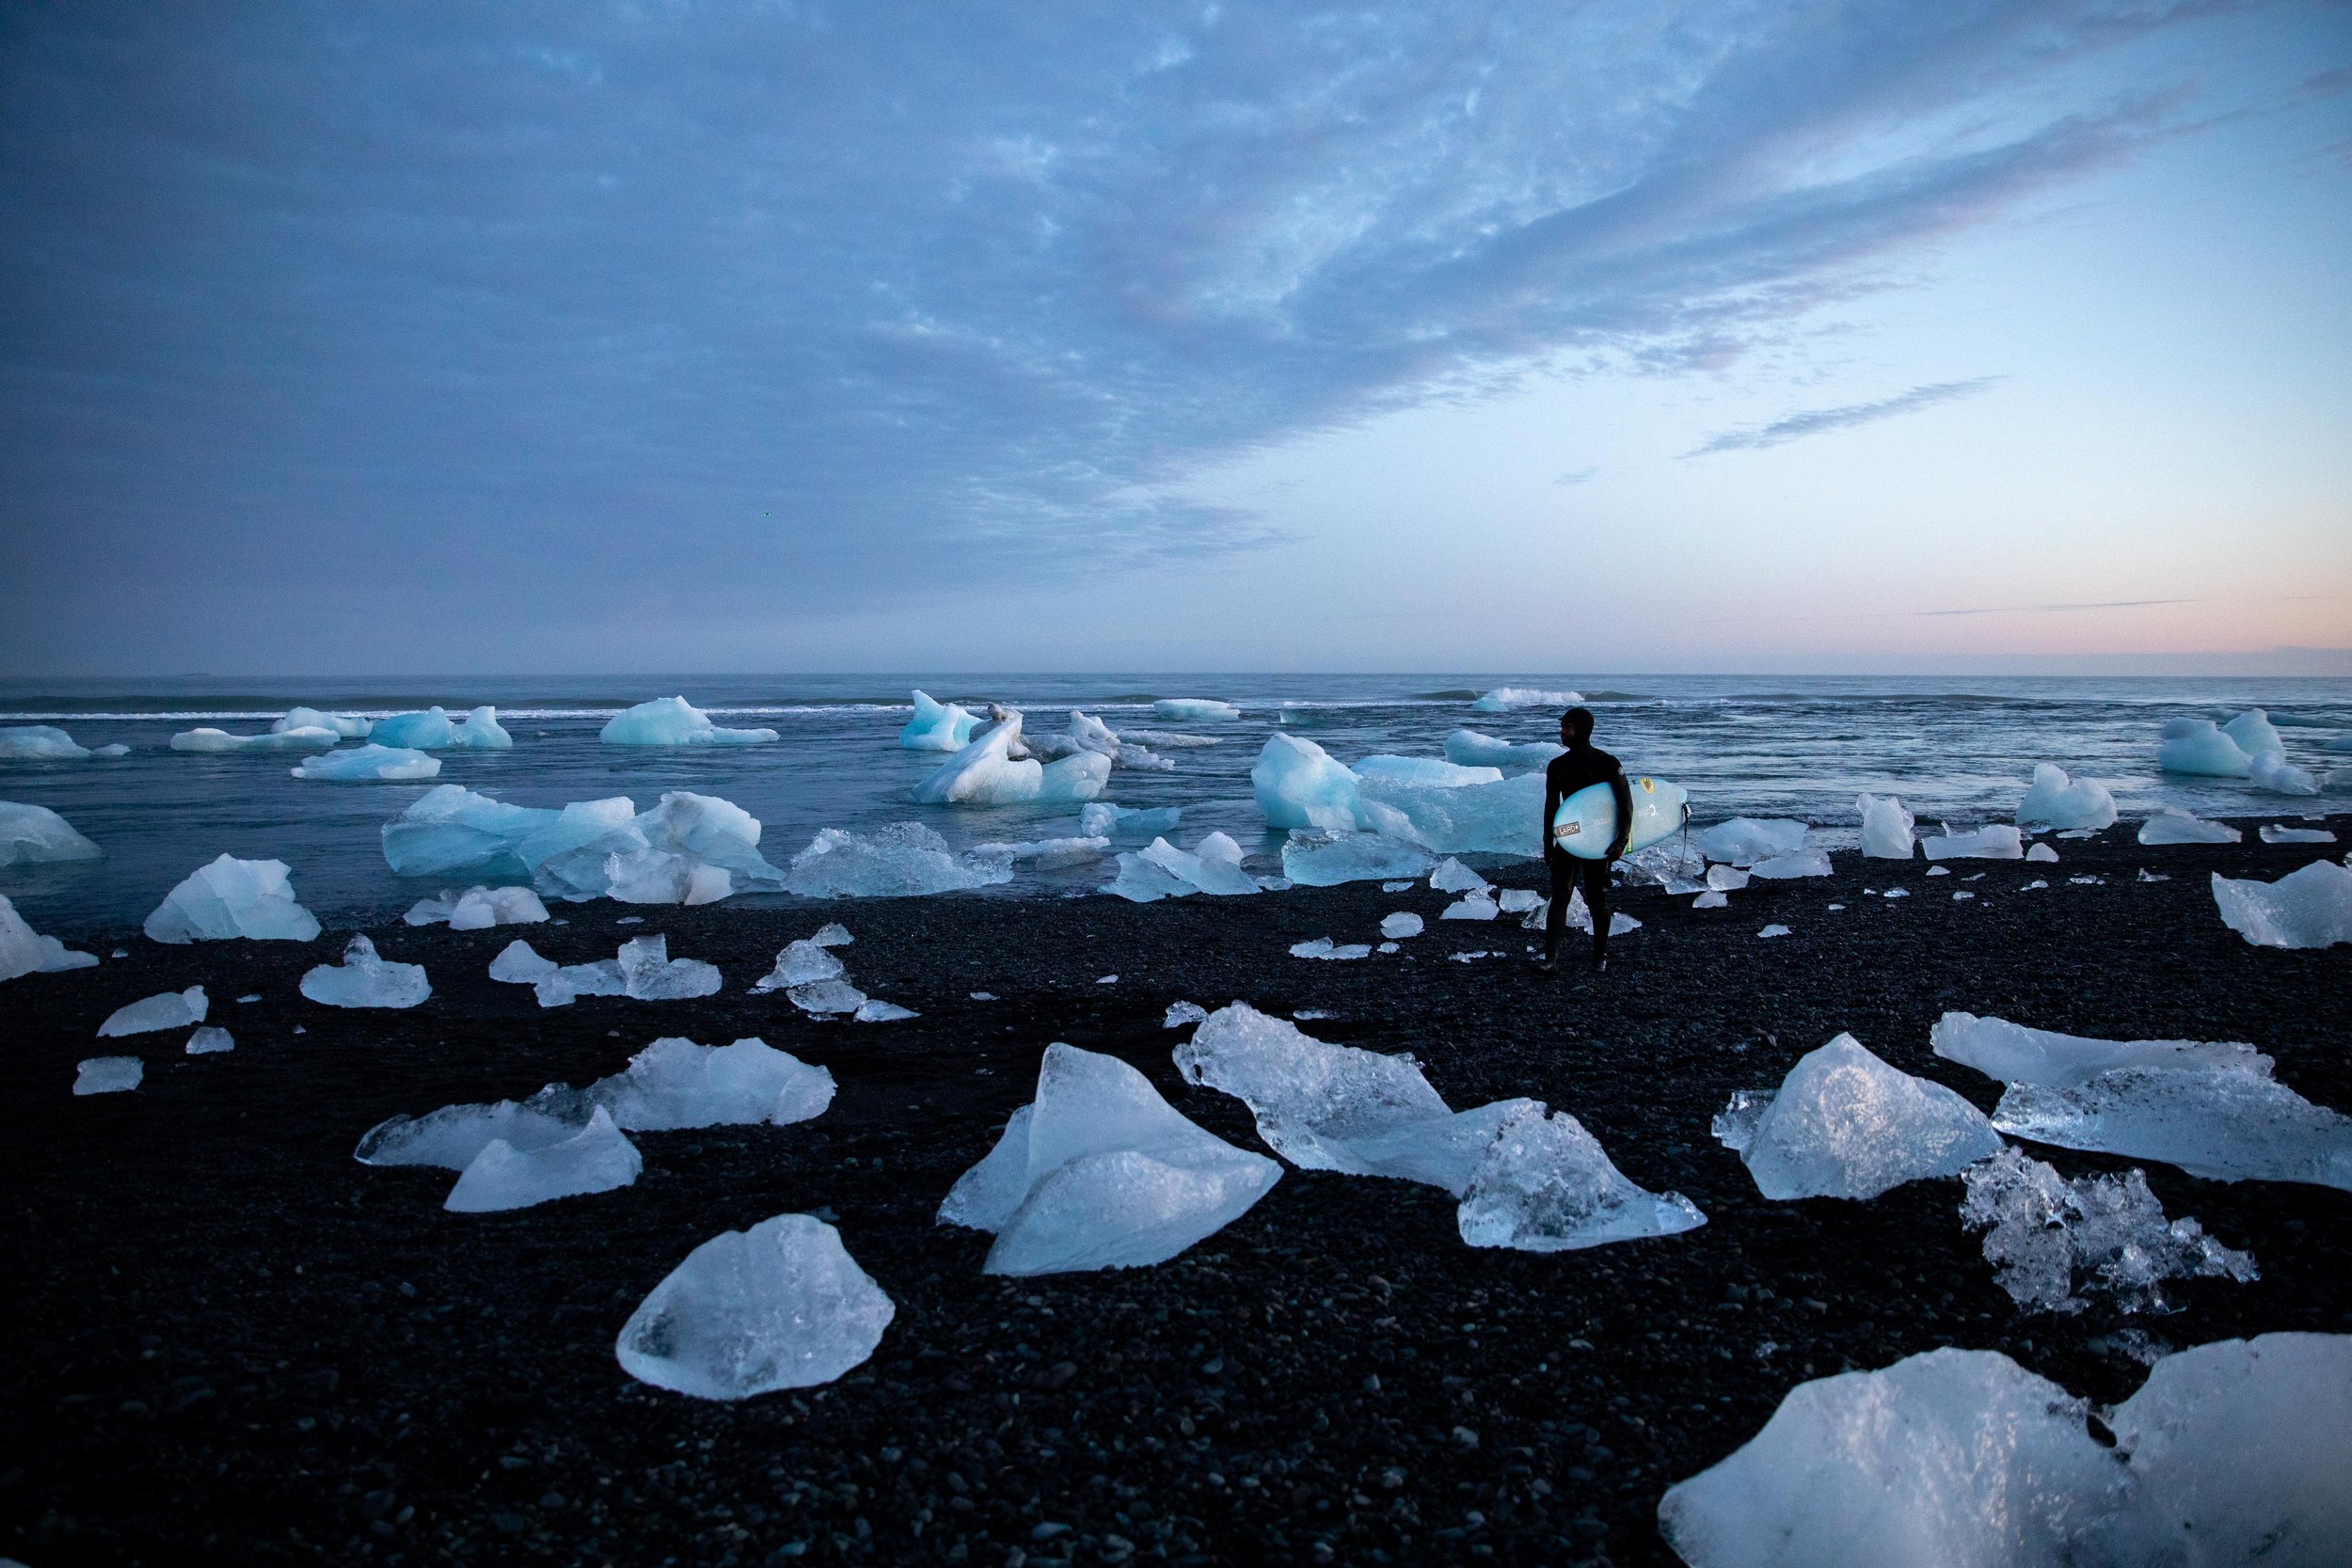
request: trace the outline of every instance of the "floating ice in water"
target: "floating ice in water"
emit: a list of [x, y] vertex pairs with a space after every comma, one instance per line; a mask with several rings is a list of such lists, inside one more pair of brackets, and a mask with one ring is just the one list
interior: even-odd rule
[[424, 711], [395, 714], [376, 723], [370, 737], [382, 745], [427, 750], [451, 749], [501, 750], [513, 748], [512, 736], [497, 721], [495, 706], [484, 705], [472, 708], [463, 721], [454, 721], [438, 705]]
[[2049, 763], [2036, 764], [2030, 784], [2015, 814], [2014, 821], [2021, 827], [2034, 825], [2063, 831], [2104, 829], [2117, 821], [2117, 809], [2110, 792], [2096, 780], [2070, 776], [2066, 770]]
[[1045, 1051], [1034, 1103], [1016, 1112], [994, 1148], [958, 1180], [940, 1208], [938, 1220], [997, 1233], [983, 1272], [1017, 1275], [1153, 1264], [1173, 1257], [1246, 1212], [1281, 1176], [1279, 1164], [1219, 1140], [1175, 1112], [1138, 1070], [1114, 1058], [1056, 1042]]
[[1994, 1114], [1993, 1125], [2005, 1133], [2059, 1147], [2167, 1163], [2211, 1180], [2291, 1180], [2352, 1191], [2352, 1118], [2312, 1103], [2263, 1072], [2134, 1066], [2111, 1069], [2075, 1085], [2010, 1083]]
[[1083, 836], [1014, 843], [986, 843], [974, 846], [969, 853], [977, 858], [1001, 858], [1013, 864], [1027, 864], [1040, 868], [1064, 867], [1097, 861], [1108, 847], [1109, 840], [1105, 837]]
[[301, 994], [317, 1003], [342, 1007], [408, 1008], [420, 1005], [432, 994], [425, 970], [420, 965], [381, 960], [371, 940], [362, 933], [352, 936], [341, 966], [319, 965], [306, 972], [300, 982]]
[[988, 805], [1041, 801], [1080, 801], [1098, 796], [1107, 782], [1110, 759], [1095, 752], [1082, 751], [1047, 765], [1010, 754], [1022, 736], [1022, 714], [1013, 710], [987, 729], [913, 789], [910, 797], [918, 803]]
[[1184, 896], [1196, 892], [1223, 895], [1257, 894], [1261, 889], [1257, 881], [1241, 868], [1242, 850], [1234, 841], [1219, 832], [1206, 835], [1192, 852], [1181, 851], [1160, 837], [1140, 853], [1122, 853], [1118, 857], [1119, 876], [1103, 890], [1141, 903], [1166, 896]]
[[764, 993], [841, 977], [845, 973], [843, 962], [825, 947], [811, 940], [794, 940], [781, 950], [771, 972], [753, 986], [753, 993]]
[[1599, 1144], [1575, 1117], [1563, 1111], [1546, 1116], [1542, 1102], [1525, 1101], [1499, 1128], [1457, 1208], [1457, 1229], [1466, 1244], [1538, 1252], [1574, 1250], [1616, 1242], [1678, 1234], [1705, 1224], [1705, 1215], [1679, 1193], [1654, 1194], [1636, 1185], [1616, 1169]]
[[1833, 867], [1827, 851], [1816, 848], [1779, 855], [1757, 862], [1749, 869], [1753, 877], [1769, 879], [1790, 879], [1832, 875]]
[[1399, 940], [1424, 934], [1424, 924], [1422, 917], [1417, 913], [1399, 911], [1384, 916], [1379, 928], [1385, 939]]
[[1865, 792], [1858, 797], [1857, 805], [1861, 819], [1861, 852], [1867, 858], [1912, 859], [1914, 852], [1914, 817], [1898, 797], [1881, 798]]
[[2335, 832], [2326, 830], [2291, 827], [2280, 824], [2264, 824], [2259, 831], [2259, 837], [2264, 844], [2312, 844], [2336, 842]]
[[1776, 1200], [1813, 1196], [1869, 1198], [1911, 1180], [1950, 1175], [2002, 1148], [1994, 1124], [1954, 1090], [1905, 1073], [1876, 1057], [1850, 1035], [1842, 1034], [1796, 1063], [1776, 1091], [1740, 1091], [1711, 1123], [1714, 1136], [1740, 1154], [1763, 1195]]
[[1922, 838], [1918, 845], [1931, 862], [1960, 859], [2018, 860], [2025, 857], [2021, 831], [2013, 824], [1991, 824], [1967, 832], [1956, 832], [1947, 823], [1942, 834]]
[[804, 895], [823, 897], [920, 895], [972, 889], [1011, 880], [1010, 863], [1000, 859], [953, 854], [940, 835], [919, 823], [892, 824], [866, 835], [832, 828], [820, 830], [792, 860], [785, 881], [788, 891]]
[[914, 713], [898, 734], [897, 743], [900, 748], [953, 752], [967, 744], [978, 721], [977, 717], [957, 704], [942, 705], [918, 689], [911, 693]]
[[1729, 865], [1717, 864], [1709, 867], [1705, 879], [1706, 886], [1710, 890], [1720, 892], [1735, 891], [1745, 887], [1751, 879], [1751, 873]]
[[714, 725], [708, 716], [688, 704], [681, 695], [639, 704], [612, 718], [601, 729], [598, 738], [605, 744], [645, 746], [747, 745], [772, 742], [779, 738], [776, 731], [765, 728], [728, 728]]
[[1284, 829], [1318, 829], [1334, 833], [1358, 829], [1358, 777], [1313, 742], [1279, 734], [1268, 737], [1250, 771], [1255, 801], [1270, 826]]
[[1153, 704], [1154, 716], [1164, 720], [1232, 720], [1239, 717], [1239, 710], [1231, 704], [1221, 700], [1192, 698], [1160, 699]]
[[2267, 884], [2255, 879], [2233, 879], [2213, 873], [2211, 886], [2222, 921], [2251, 944], [2281, 948], [2317, 948], [2352, 941], [2352, 868], [2323, 859]]
[[321, 932], [318, 921], [295, 901], [285, 863], [278, 861], [243, 861], [224, 853], [174, 886], [142, 927], [149, 939], [169, 944], [233, 939], [311, 941]]
[[2105, 1416], [2109, 1448], [2087, 1430], [2088, 1404], [1995, 1352], [1940, 1348], [1874, 1372], [1850, 1372], [1797, 1386], [1751, 1441], [1719, 1465], [1667, 1490], [1658, 1509], [1661, 1533], [1692, 1568], [1796, 1568], [1816, 1563], [1931, 1564], [1941, 1568], [2137, 1568], [2158, 1563], [2333, 1565], [2352, 1532], [2352, 1490], [2342, 1485], [2352, 1457], [2352, 1337], [2275, 1334], [2209, 1344], [2158, 1359], [2139, 1391]]
[[828, 1069], [807, 1064], [753, 1036], [722, 1047], [706, 1047], [681, 1037], [660, 1037], [632, 1057], [626, 1070], [599, 1081], [585, 1091], [591, 1101], [609, 1108], [620, 1127], [632, 1131], [674, 1131], [723, 1125], [788, 1125], [819, 1117], [834, 1099], [835, 1083]]
[[178, 1029], [204, 1022], [209, 1009], [209, 1001], [203, 987], [198, 984], [181, 992], [163, 992], [119, 1007], [103, 1022], [97, 1032], [99, 1037], [115, 1037], [167, 1029]]
[[1197, 734], [1132, 727], [1122, 733], [1125, 739], [1165, 749], [1204, 749], [1223, 744], [1219, 737]]
[[16, 911], [8, 896], [0, 895], [0, 980], [12, 979], [27, 974], [56, 972], [93, 966], [99, 961], [93, 954], [65, 948], [60, 939], [37, 933]]
[[1352, 881], [1417, 877], [1430, 868], [1432, 856], [1417, 846], [1375, 834], [1346, 832], [1328, 834], [1312, 831], [1293, 830], [1281, 850], [1284, 876], [1294, 883], [1306, 886], [1331, 886]]
[[2272, 1060], [2249, 1043], [2174, 1040], [2120, 1041], [2074, 1036], [2026, 1027], [1997, 1018], [1947, 1011], [1931, 1030], [1931, 1046], [1936, 1055], [1966, 1065], [2005, 1083], [2029, 1083], [2052, 1086], [2077, 1086], [2117, 1068], [2150, 1068], [2196, 1071], [2245, 1072], [2267, 1078]]
[[2265, 752], [2284, 752], [2284, 741], [2270, 721], [2265, 710], [2256, 708], [2244, 711], [2222, 727], [2222, 732], [2249, 756], [2257, 756]]
[[101, 859], [103, 852], [54, 810], [42, 806], [0, 800], [0, 867]]
[[310, 750], [325, 750], [334, 747], [342, 737], [335, 731], [325, 728], [299, 729], [246, 736], [233, 735], [215, 727], [201, 727], [172, 735], [168, 747], [175, 752], [203, 753]]
[[1410, 839], [1441, 853], [1490, 852], [1534, 858], [1540, 853], [1539, 823], [1544, 791], [1543, 776], [1530, 773], [1494, 783], [1436, 788], [1375, 777], [1366, 777], [1359, 783], [1359, 826]]
[[521, 1151], [503, 1140], [493, 1140], [466, 1168], [445, 1200], [445, 1210], [458, 1212], [500, 1212], [533, 1206], [565, 1196], [592, 1195], [633, 1184], [642, 1171], [642, 1158], [605, 1108], [597, 1106], [586, 1127], [565, 1140]]
[[445, 891], [436, 897], [420, 900], [404, 916], [405, 923], [412, 927], [445, 924], [454, 930], [485, 929], [500, 925], [539, 923], [550, 918], [543, 902], [531, 889], [516, 886], [493, 888], [477, 884], [457, 895]]
[[1429, 877], [1429, 885], [1433, 890], [1441, 892], [1487, 894], [1492, 890], [1486, 879], [1455, 858], [1449, 857], [1436, 864]]
[[1727, 894], [1721, 891], [1709, 890], [1699, 894], [1692, 900], [1692, 909], [1717, 909], [1728, 907]]
[[1794, 854], [1803, 848], [1807, 824], [1794, 819], [1760, 819], [1740, 816], [1710, 827], [1693, 835], [1692, 844], [1708, 860], [1746, 866], [1779, 856]]
[[2223, 823], [2205, 821], [2180, 808], [2160, 807], [2139, 828], [2136, 841], [2144, 846], [2235, 843], [2242, 841], [2239, 830]]
[[1483, 891], [1466, 895], [1442, 911], [1439, 917], [1443, 920], [1492, 921], [1500, 915], [1500, 907]]
[[1499, 782], [1503, 776], [1499, 768], [1488, 766], [1467, 766], [1444, 760], [1376, 753], [1360, 759], [1352, 769], [1360, 779], [1378, 779], [1391, 783], [1430, 787], [1457, 787]]
[[532, 867], [521, 858], [520, 846], [560, 822], [558, 811], [511, 805], [454, 784], [442, 784], [427, 792], [380, 831], [384, 855], [392, 871], [401, 876], [436, 876], [469, 870], [491, 875], [530, 876]]
[[290, 771], [297, 779], [351, 782], [410, 782], [435, 777], [440, 769], [440, 761], [418, 750], [389, 747], [373, 742], [355, 749], [326, 752], [308, 758]]
[[1180, 1001], [1170, 1005], [1164, 1017], [1163, 1028], [1176, 1028], [1203, 1022], [1209, 1015], [1206, 1009], [1198, 1004], [1187, 1001]]
[[1784, 937], [1792, 934], [1791, 928], [1786, 925], [1774, 923], [1767, 925], [1756, 933], [1758, 939], [1765, 939]]
[[1960, 1212], [1966, 1229], [1987, 1229], [1982, 1254], [1996, 1269], [1996, 1280], [2023, 1310], [2072, 1314], [2086, 1305], [2074, 1292], [2078, 1275], [2084, 1290], [2110, 1292], [2122, 1312], [2170, 1310], [2161, 1285], [2168, 1278], [2225, 1276], [2244, 1283], [2259, 1276], [2252, 1256], [2222, 1246], [2190, 1216], [2169, 1222], [2140, 1170], [2066, 1180], [2050, 1165], [2009, 1148], [1963, 1171], [1967, 1193]]
[[1327, 960], [1352, 960], [1369, 958], [1372, 949], [1369, 943], [1335, 944], [1330, 938], [1319, 938], [1293, 944], [1289, 950], [1291, 956], [1302, 958]]
[[76, 1080], [71, 1092], [78, 1096], [131, 1091], [138, 1088], [143, 1077], [143, 1064], [137, 1056], [103, 1056], [85, 1059], [78, 1063]]
[[2282, 753], [2277, 751], [2264, 751], [2253, 755], [2249, 769], [2249, 782], [2256, 787], [2270, 792], [2289, 795], [2311, 796], [2320, 793], [2319, 784], [2310, 771], [2287, 763]]
[[642, 1382], [698, 1398], [726, 1401], [829, 1383], [870, 1357], [896, 1311], [886, 1293], [850, 1259], [834, 1227], [808, 1214], [779, 1214], [742, 1231], [728, 1230], [695, 1248], [638, 1307], [620, 1332], [615, 1353], [624, 1370]]
[[2203, 776], [2246, 777], [2250, 771], [2252, 760], [2249, 754], [2210, 720], [2182, 718], [2169, 721], [2163, 727], [2156, 763], [2163, 771]]
[[1100, 720], [1073, 707], [1070, 712], [1068, 735], [1051, 738], [1050, 755], [1067, 755], [1075, 751], [1093, 752], [1108, 759], [1116, 767], [1170, 771], [1174, 764], [1154, 754], [1142, 745], [1125, 741]]
[[1447, 735], [1442, 748], [1448, 760], [1466, 767], [1491, 767], [1506, 770], [1541, 769], [1563, 750], [1554, 743], [1516, 743], [1460, 727]]
[[307, 706], [295, 706], [272, 723], [272, 731], [280, 733], [296, 730], [320, 728], [331, 730], [342, 738], [367, 739], [373, 726], [373, 721], [358, 714], [327, 712]]
[[1567, 707], [1584, 702], [1583, 695], [1576, 691], [1508, 687], [1490, 689], [1470, 704], [1474, 711], [1496, 713], [1530, 706]]
[[1109, 802], [1094, 801], [1082, 806], [1080, 814], [1081, 833], [1090, 838], [1095, 837], [1149, 840], [1176, 831], [1182, 813], [1182, 807], [1149, 809], [1121, 807]]
[[540, 980], [557, 973], [559, 966], [555, 962], [537, 954], [528, 942], [518, 939], [509, 943], [493, 960], [488, 970], [489, 977], [495, 981], [509, 983], [535, 984]]
[[92, 751], [74, 742], [67, 731], [49, 725], [0, 726], [0, 760], [22, 761], [81, 760], [94, 755], [121, 754], [129, 748], [107, 747]]
[[2036, 843], [2026, 848], [2022, 858], [2026, 861], [2041, 863], [2055, 863], [2060, 859], [2054, 847], [2048, 845]]

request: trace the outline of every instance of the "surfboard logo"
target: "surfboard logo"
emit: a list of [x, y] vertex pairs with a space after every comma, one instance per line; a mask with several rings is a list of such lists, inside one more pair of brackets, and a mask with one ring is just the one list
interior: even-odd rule
[[1644, 778], [1639, 781], [1645, 792], [1655, 793], [1655, 780], [1647, 778]]
[[1556, 831], [1556, 836], [1565, 837], [1581, 833], [1581, 823], [1573, 820], [1559, 825]]

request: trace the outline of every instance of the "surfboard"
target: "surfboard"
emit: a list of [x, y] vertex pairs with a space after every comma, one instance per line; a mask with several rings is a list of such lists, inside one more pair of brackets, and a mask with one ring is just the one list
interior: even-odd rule
[[[1563, 800], [1553, 816], [1552, 841], [1563, 851], [1577, 858], [1596, 860], [1603, 858], [1618, 828], [1614, 795], [1608, 783], [1588, 785]], [[1687, 816], [1687, 792], [1676, 784], [1645, 777], [1628, 779], [1633, 804], [1633, 828], [1626, 849], [1630, 853], [1679, 832]]]

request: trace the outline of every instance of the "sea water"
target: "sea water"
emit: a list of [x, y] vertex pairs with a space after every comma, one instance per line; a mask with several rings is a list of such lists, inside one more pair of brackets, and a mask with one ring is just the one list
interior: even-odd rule
[[[2153, 766], [2158, 729], [2176, 716], [2226, 719], [2251, 705], [2269, 709], [2296, 763], [2317, 771], [2352, 761], [2322, 748], [2352, 728], [2352, 680], [1422, 675], [922, 675], [486, 678], [392, 681], [0, 683], [0, 724], [56, 723], [85, 746], [128, 743], [131, 755], [72, 763], [0, 762], [0, 798], [55, 808], [107, 851], [103, 861], [0, 872], [0, 887], [41, 930], [72, 935], [133, 927], [180, 879], [219, 853], [286, 861], [300, 899], [331, 925], [381, 919], [438, 890], [438, 881], [396, 879], [382, 859], [378, 829], [435, 784], [455, 784], [529, 807], [627, 794], [646, 810], [668, 789], [723, 796], [762, 820], [764, 855], [781, 866], [818, 831], [919, 819], [956, 845], [1076, 834], [1074, 804], [973, 809], [913, 804], [908, 791], [945, 758], [895, 745], [914, 686], [944, 701], [1021, 706], [1031, 733], [1061, 732], [1074, 705], [1112, 725], [1216, 736], [1218, 746], [1164, 751], [1174, 771], [1114, 770], [1104, 798], [1130, 807], [1183, 806], [1182, 845], [1221, 830], [1255, 857], [1279, 850], [1252, 803], [1248, 772], [1267, 735], [1279, 730], [1317, 743], [1346, 763], [1375, 752], [1438, 757], [1446, 733], [1461, 726], [1518, 742], [1555, 738], [1556, 709], [1474, 710], [1476, 696], [1500, 686], [1581, 691], [1598, 717], [1595, 741], [1639, 773], [1684, 784], [1698, 825], [1740, 816], [1804, 817], [1851, 843], [1859, 791], [1899, 795], [1925, 823], [2009, 820], [2038, 761], [2106, 781], [2128, 821], [2169, 803], [2199, 814], [2294, 817], [2342, 804], [2340, 798], [2293, 799], [2255, 791], [2244, 781], [2164, 776]], [[199, 725], [255, 732], [295, 705], [379, 715], [438, 704], [455, 712], [492, 703], [516, 743], [511, 752], [445, 752], [432, 783], [320, 783], [291, 778], [287, 753], [173, 753], [169, 735]], [[605, 720], [634, 702], [681, 693], [722, 724], [775, 728], [772, 746], [668, 750], [604, 746], [596, 736]], [[1107, 879], [1108, 865], [1024, 869], [990, 897], [1062, 896]], [[1241, 710], [1232, 721], [1158, 719], [1150, 705], [1168, 697], [1223, 697]]]

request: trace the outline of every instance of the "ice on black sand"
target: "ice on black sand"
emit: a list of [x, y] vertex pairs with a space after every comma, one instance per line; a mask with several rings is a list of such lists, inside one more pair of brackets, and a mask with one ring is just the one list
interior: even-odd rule
[[321, 933], [318, 920], [296, 901], [284, 862], [240, 860], [224, 853], [177, 884], [144, 922], [144, 932], [151, 940], [170, 944], [233, 939], [311, 941]]
[[561, 966], [538, 954], [526, 940], [516, 939], [501, 951], [489, 965], [488, 975], [493, 980], [507, 983], [533, 984], [557, 973]]
[[940, 835], [917, 822], [888, 825], [867, 835], [832, 828], [821, 830], [793, 857], [786, 876], [787, 890], [808, 897], [910, 896], [965, 890], [1010, 881], [1012, 875], [1009, 858], [953, 853]]
[[230, 1031], [218, 1026], [202, 1026], [194, 1030], [185, 1043], [184, 1053], [189, 1055], [230, 1052], [234, 1049], [234, 1040]]
[[444, 923], [453, 930], [485, 929], [501, 925], [542, 923], [550, 918], [543, 901], [532, 890], [519, 886], [491, 887], [477, 884], [461, 894], [443, 893], [437, 896], [419, 901], [403, 918], [412, 927]]
[[2076, 1289], [2111, 1294], [2121, 1311], [2169, 1311], [2161, 1282], [2170, 1278], [2222, 1276], [2244, 1282], [2259, 1277], [2252, 1256], [2223, 1246], [2190, 1217], [2169, 1221], [2137, 1168], [2120, 1177], [2097, 1174], [2069, 1181], [2048, 1164], [2009, 1148], [1963, 1171], [1967, 1193], [1960, 1212], [1966, 1229], [1986, 1229], [1982, 1254], [1996, 1268], [1996, 1280], [2023, 1310], [2069, 1314], [2084, 1309]]
[[1369, 958], [1372, 950], [1370, 943], [1338, 944], [1328, 937], [1304, 941], [1294, 944], [1288, 949], [1292, 957], [1303, 958], [1326, 960], [1354, 960]]
[[1861, 853], [1867, 858], [1912, 859], [1915, 851], [1915, 818], [1898, 797], [1878, 797], [1865, 792], [1857, 798], [1857, 807], [1861, 819]]
[[[567, 1006], [582, 995], [619, 995], [647, 1001], [688, 1000], [716, 993], [723, 981], [717, 966], [690, 958], [669, 959], [665, 934], [635, 938], [622, 944], [615, 958], [561, 967], [550, 974], [541, 974], [534, 983], [540, 1007]], [[513, 972], [523, 969], [522, 955], [514, 955], [515, 943], [500, 956], [502, 962], [514, 954]]]
[[1163, 1028], [1176, 1028], [1203, 1022], [1209, 1015], [1207, 1010], [1200, 1005], [1187, 1001], [1179, 1001], [1170, 1005], [1164, 1015]]
[[1236, 842], [1220, 832], [1205, 835], [1191, 852], [1178, 849], [1164, 838], [1155, 838], [1143, 851], [1120, 853], [1117, 877], [1099, 891], [1142, 903], [1201, 893], [1216, 895], [1247, 895], [1262, 892], [1260, 882], [1242, 868], [1243, 852]]
[[100, 1037], [114, 1037], [159, 1030], [183, 1028], [204, 1022], [209, 1009], [209, 999], [200, 984], [180, 992], [162, 992], [127, 1005], [114, 1011], [102, 1024], [97, 1033]]
[[2065, 769], [2049, 763], [2037, 764], [2028, 788], [2013, 817], [2017, 824], [2071, 832], [2103, 829], [2115, 823], [2118, 814], [2111, 793], [2098, 781], [2085, 777], [2071, 777]]
[[1910, 1180], [1951, 1175], [2003, 1148], [1992, 1122], [1954, 1090], [1903, 1072], [1874, 1055], [1850, 1035], [1842, 1034], [1796, 1063], [1776, 1091], [1740, 1091], [1711, 1123], [1715, 1137], [1740, 1155], [1763, 1196], [1778, 1200], [1816, 1196], [1870, 1198]]
[[416, 1006], [431, 997], [431, 988], [423, 966], [382, 960], [370, 938], [359, 934], [352, 936], [341, 966], [319, 965], [306, 972], [300, 982], [301, 994], [316, 1003], [348, 1008], [406, 1008]]
[[79, 1063], [72, 1094], [82, 1096], [129, 1091], [138, 1088], [143, 1076], [143, 1064], [137, 1056], [103, 1056], [85, 1059]]
[[1396, 941], [1421, 935], [1425, 931], [1423, 918], [1416, 913], [1401, 911], [1389, 914], [1382, 919], [1380, 929], [1383, 937], [1391, 941]]
[[1427, 871], [1433, 863], [1430, 853], [1415, 845], [1375, 833], [1295, 829], [1287, 836], [1281, 851], [1283, 874], [1293, 883], [1303, 886], [1333, 886], [1352, 881], [1382, 879], [1385, 891], [1402, 891], [1414, 885], [1409, 879], [1392, 887], [1390, 882], [1398, 878], [1414, 879]]
[[504, 1140], [493, 1140], [469, 1163], [445, 1200], [444, 1209], [458, 1212], [500, 1212], [533, 1206], [565, 1196], [593, 1195], [633, 1184], [642, 1171], [642, 1157], [603, 1106], [596, 1107], [585, 1128], [562, 1140], [524, 1150]]
[[2322, 859], [2270, 883], [2252, 879], [2235, 879], [2212, 873], [2211, 888], [2222, 921], [2252, 945], [2279, 948], [2316, 948], [2352, 942], [2352, 867]]
[[2264, 824], [2258, 832], [2262, 842], [2268, 845], [2288, 844], [2331, 844], [2336, 842], [2336, 835], [2331, 830], [2295, 828], [2280, 824]]

